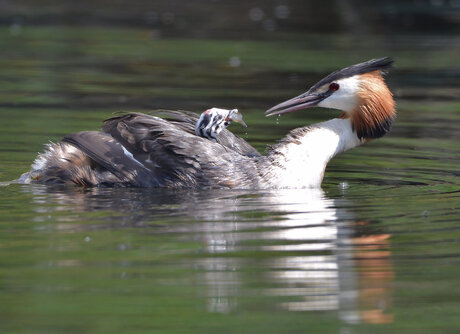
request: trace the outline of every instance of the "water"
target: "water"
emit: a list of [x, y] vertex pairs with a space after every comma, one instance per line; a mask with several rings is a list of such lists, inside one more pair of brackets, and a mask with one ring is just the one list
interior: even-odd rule
[[[0, 181], [9, 181], [27, 171], [37, 152], [47, 143], [73, 131], [97, 129], [101, 121], [118, 111], [146, 111], [157, 108], [187, 109], [199, 112], [213, 106], [240, 109], [249, 128], [232, 126], [232, 131], [239, 133], [261, 151], [292, 128], [337, 116], [337, 112], [316, 110], [295, 113], [278, 118], [263, 118], [264, 109], [298, 94], [333, 69], [375, 57], [392, 55], [399, 66], [388, 75], [388, 83], [395, 93], [399, 113], [391, 134], [335, 158], [328, 167], [322, 190], [243, 191], [239, 190], [83, 189], [10, 184], [0, 186], [0, 329], [2, 333], [415, 333], [457, 333], [460, 329], [459, 261], [460, 161], [460, 91], [457, 37], [446, 35], [401, 34], [388, 39], [381, 35], [358, 40], [346, 34], [290, 34], [287, 40], [278, 36], [257, 41], [201, 38], [160, 38], [148, 28], [60, 26], [49, 25], [30, 27], [20, 21], [0, 29], [2, 79], [0, 83]], [[149, 22], [160, 16], [166, 25], [174, 16], [147, 12]], [[270, 19], [267, 8], [251, 12]], [[261, 21], [260, 27], [276, 28], [275, 24]]]

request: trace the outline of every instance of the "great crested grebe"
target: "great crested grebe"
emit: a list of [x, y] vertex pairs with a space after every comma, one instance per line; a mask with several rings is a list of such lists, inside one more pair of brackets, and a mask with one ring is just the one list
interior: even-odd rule
[[390, 129], [396, 113], [393, 98], [383, 79], [383, 71], [390, 68], [393, 62], [390, 58], [379, 58], [345, 68], [332, 73], [318, 82], [305, 93], [269, 109], [265, 115], [270, 116], [316, 106], [342, 110], [341, 117], [293, 130], [278, 143], [268, 148], [265, 155], [261, 155], [243, 139], [234, 135], [223, 127], [213, 127], [215, 122], [222, 122], [225, 118], [208, 119], [213, 125], [202, 133], [196, 122], [200, 120], [197, 114], [185, 112], [162, 112], [159, 116], [131, 113], [111, 118], [103, 123], [102, 132], [88, 131], [70, 134], [57, 144], [48, 144], [44, 153], [38, 155], [32, 166], [31, 171], [22, 175], [19, 183], [70, 184], [85, 186], [107, 186], [217, 188], [320, 188], [326, 166], [330, 159], [340, 153], [386, 134]]

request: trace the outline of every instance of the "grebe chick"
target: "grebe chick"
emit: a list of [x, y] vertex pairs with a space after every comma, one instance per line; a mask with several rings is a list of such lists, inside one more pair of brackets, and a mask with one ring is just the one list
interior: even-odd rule
[[204, 137], [209, 139], [217, 143], [217, 136], [223, 129], [228, 127], [233, 121], [239, 123], [245, 127], [247, 127], [246, 123], [243, 120], [242, 114], [238, 112], [238, 109], [231, 109], [231, 110], [216, 108], [211, 108], [202, 113], [199, 119], [196, 124], [195, 131], [198, 136]]

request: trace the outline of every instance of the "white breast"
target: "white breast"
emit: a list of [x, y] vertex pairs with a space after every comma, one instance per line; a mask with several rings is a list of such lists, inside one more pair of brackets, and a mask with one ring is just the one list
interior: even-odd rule
[[337, 154], [344, 151], [361, 144], [361, 142], [352, 130], [350, 120], [348, 119], [334, 119], [329, 121], [317, 124], [308, 131], [300, 140], [300, 144], [295, 142], [287, 144], [278, 150], [283, 155], [278, 155], [278, 164], [282, 167], [273, 169], [273, 182], [277, 188], [319, 188], [321, 184], [326, 166], [330, 159]]

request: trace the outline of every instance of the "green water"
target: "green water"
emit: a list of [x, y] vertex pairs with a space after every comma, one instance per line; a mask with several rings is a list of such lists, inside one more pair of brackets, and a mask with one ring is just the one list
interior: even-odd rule
[[460, 329], [460, 230], [460, 117], [458, 49], [454, 36], [397, 35], [392, 38], [355, 39], [345, 35], [291, 35], [289, 39], [259, 41], [206, 39], [156, 38], [149, 29], [53, 26], [24, 27], [18, 32], [7, 27], [0, 27], [0, 71], [0, 181], [11, 181], [27, 170], [36, 155], [48, 141], [56, 141], [69, 132], [99, 128], [102, 120], [119, 111], [146, 111], [158, 108], [184, 109], [199, 112], [211, 106], [241, 109], [249, 128], [231, 127], [261, 151], [292, 128], [335, 117], [336, 111], [313, 110], [275, 118], [263, 118], [263, 111], [278, 102], [298, 94], [335, 68], [381, 56], [394, 56], [397, 66], [388, 76], [388, 83], [395, 94], [399, 113], [391, 134], [335, 158], [328, 166], [322, 190], [244, 191], [233, 190], [177, 191], [150, 189], [105, 189], [49, 188], [37, 185], [6, 185], [0, 187], [0, 332], [4, 333], [457, 333]]

